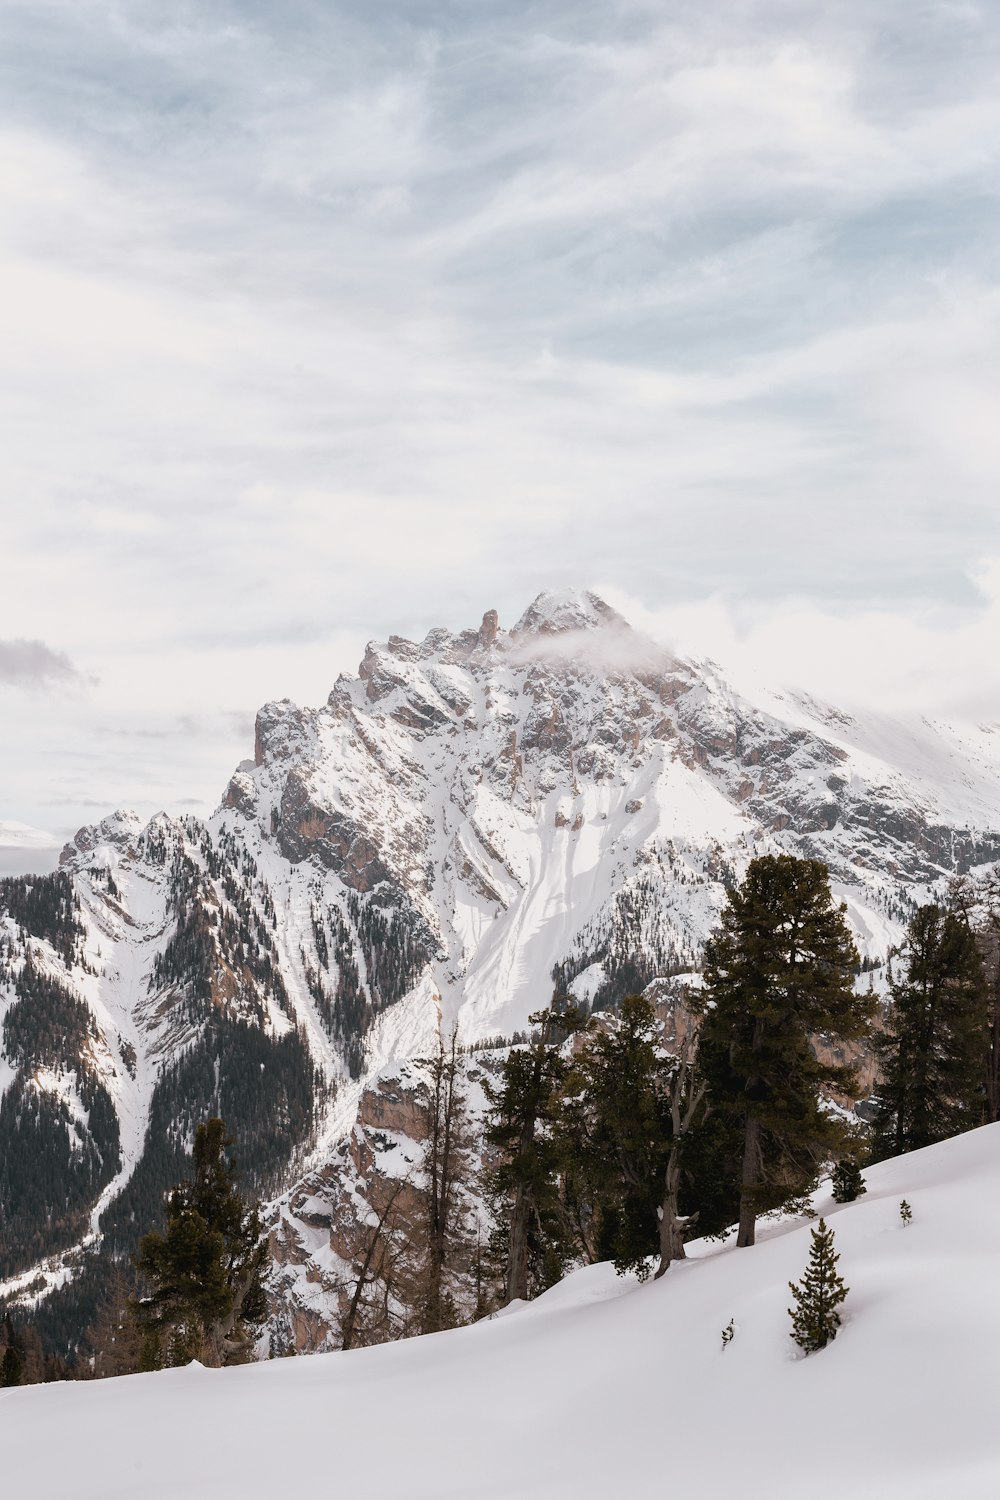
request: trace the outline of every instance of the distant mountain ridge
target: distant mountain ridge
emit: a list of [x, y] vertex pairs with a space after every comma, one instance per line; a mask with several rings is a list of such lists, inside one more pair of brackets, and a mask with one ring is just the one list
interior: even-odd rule
[[270, 702], [257, 715], [254, 757], [236, 769], [217, 812], [206, 821], [118, 813], [79, 833], [29, 902], [24, 880], [0, 884], [0, 1156], [8, 1164], [0, 1193], [5, 1229], [0, 1277], [11, 1291], [63, 1283], [81, 1244], [128, 1247], [156, 1214], [162, 1189], [179, 1172], [195, 1119], [220, 1110], [233, 1127], [250, 1181], [269, 1195], [289, 1191], [302, 1170], [323, 1165], [352, 1121], [360, 1083], [378, 1069], [425, 1052], [443, 1022], [469, 1040], [520, 1029], [556, 985], [599, 1007], [662, 977], [692, 970], [731, 883], [756, 853], [784, 851], [825, 859], [867, 963], [880, 963], [913, 907], [946, 876], [1000, 859], [1000, 735], [846, 714], [802, 694], [741, 695], [713, 664], [679, 657], [638, 632], [593, 593], [542, 593], [508, 632], [489, 610], [478, 628], [370, 644], [355, 677], [341, 676], [321, 708]]

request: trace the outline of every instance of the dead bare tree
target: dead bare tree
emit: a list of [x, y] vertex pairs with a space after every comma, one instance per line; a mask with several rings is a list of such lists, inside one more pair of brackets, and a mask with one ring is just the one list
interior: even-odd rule
[[460, 1084], [457, 1031], [454, 1027], [448, 1046], [439, 1033], [437, 1053], [426, 1062], [430, 1073], [426, 1108], [427, 1134], [423, 1163], [426, 1181], [426, 1247], [421, 1304], [421, 1332], [433, 1332], [454, 1323], [454, 1311], [446, 1291], [446, 1273], [455, 1245], [457, 1190], [467, 1171], [468, 1141], [466, 1101]]
[[679, 1213], [679, 1200], [683, 1147], [686, 1136], [707, 1118], [709, 1107], [706, 1100], [707, 1084], [698, 1074], [697, 1063], [699, 1033], [693, 1027], [681, 1045], [666, 1091], [671, 1120], [671, 1137], [665, 1170], [663, 1196], [658, 1210], [659, 1226], [659, 1262], [655, 1278], [662, 1277], [673, 1260], [685, 1258], [684, 1238], [693, 1220]]
[[[409, 1178], [401, 1178], [391, 1186], [373, 1227], [369, 1233], [348, 1307], [341, 1321], [341, 1349], [348, 1350], [359, 1342], [381, 1342], [388, 1337], [396, 1270], [401, 1252], [393, 1214], [404, 1188], [409, 1184]], [[377, 1288], [382, 1289], [374, 1298], [369, 1295]]]

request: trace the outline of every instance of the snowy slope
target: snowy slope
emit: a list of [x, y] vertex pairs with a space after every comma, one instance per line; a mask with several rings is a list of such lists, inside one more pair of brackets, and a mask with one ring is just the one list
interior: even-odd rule
[[[816, 1199], [835, 1229], [841, 1270], [851, 1289], [839, 1338], [819, 1354], [802, 1359], [788, 1337], [788, 1281], [802, 1274], [810, 1237], [803, 1221], [776, 1224], [753, 1250], [700, 1243], [658, 1283], [619, 1282], [604, 1265], [575, 1274], [536, 1303], [467, 1329], [372, 1349], [214, 1372], [197, 1367], [122, 1380], [0, 1392], [3, 1469], [12, 1491], [47, 1500], [73, 1493], [85, 1500], [247, 1500], [307, 1489], [393, 1500], [561, 1500], [679, 1494], [823, 1500], [987, 1500], [1000, 1492], [1000, 1436], [996, 1419], [995, 1369], [1000, 1327], [1000, 1127], [993, 1126], [869, 1170], [867, 1196], [844, 1207]], [[913, 1224], [902, 1227], [897, 1205], [904, 1194], [913, 1207]], [[723, 1353], [719, 1333], [732, 1316], [737, 1337]]]

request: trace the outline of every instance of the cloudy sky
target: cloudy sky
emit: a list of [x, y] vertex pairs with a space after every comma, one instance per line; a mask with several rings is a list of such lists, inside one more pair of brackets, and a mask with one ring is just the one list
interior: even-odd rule
[[380, 0], [2, 0], [0, 21], [0, 817], [63, 834], [119, 804], [207, 812], [249, 744], [254, 708], [271, 695], [321, 701], [340, 668], [354, 669], [366, 637], [477, 623], [488, 606], [509, 624], [540, 587], [591, 585], [662, 636], [832, 695], [995, 721], [1000, 715], [1000, 12], [993, 0], [712, 0]]

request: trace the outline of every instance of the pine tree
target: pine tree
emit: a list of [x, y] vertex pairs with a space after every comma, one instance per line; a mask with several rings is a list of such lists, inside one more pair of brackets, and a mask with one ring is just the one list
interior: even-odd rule
[[676, 1064], [660, 1048], [660, 1029], [651, 1003], [643, 996], [631, 995], [624, 998], [619, 1016], [592, 1020], [567, 1089], [558, 1132], [565, 1173], [564, 1191], [581, 1212], [581, 1228], [594, 1259], [612, 1259], [618, 1271], [648, 1275], [648, 1262], [659, 1244], [658, 1217], [671, 1141], [668, 1083]]
[[844, 1302], [849, 1290], [835, 1269], [840, 1257], [834, 1250], [834, 1233], [821, 1218], [818, 1226], [811, 1231], [812, 1239], [809, 1261], [800, 1284], [788, 1282], [796, 1307], [788, 1309], [793, 1325], [790, 1337], [808, 1354], [820, 1350], [835, 1338], [841, 1323], [838, 1307]]
[[151, 1283], [151, 1292], [137, 1303], [137, 1317], [143, 1336], [142, 1369], [183, 1364], [195, 1358], [211, 1367], [240, 1362], [250, 1356], [254, 1334], [266, 1315], [267, 1305], [263, 1282], [267, 1253], [257, 1204], [247, 1205], [235, 1186], [236, 1167], [224, 1154], [230, 1144], [222, 1120], [214, 1118], [197, 1126], [193, 1154], [194, 1180], [177, 1185], [169, 1195], [165, 1234], [153, 1230], [142, 1239], [136, 1262], [138, 1270]]
[[553, 1004], [549, 1010], [530, 1016], [533, 1032], [527, 1045], [513, 1048], [506, 1057], [499, 1087], [486, 1080], [484, 1090], [491, 1106], [484, 1133], [486, 1143], [498, 1156], [497, 1164], [487, 1176], [486, 1189], [498, 1226], [491, 1245], [503, 1262], [503, 1304], [535, 1296], [559, 1279], [572, 1252], [571, 1231], [560, 1188], [560, 1148], [553, 1129], [559, 1114], [560, 1097], [572, 1064], [561, 1050], [561, 1043], [583, 1023], [578, 1010]]
[[843, 1129], [822, 1105], [821, 1088], [850, 1092], [857, 1085], [850, 1068], [820, 1063], [812, 1040], [819, 1034], [828, 1045], [866, 1036], [875, 1004], [869, 996], [855, 993], [854, 976], [860, 962], [845, 921], [845, 907], [833, 905], [826, 865], [783, 855], [753, 859], [741, 886], [731, 891], [719, 925], [705, 949], [701, 1064], [714, 1110], [740, 1136], [738, 1245], [754, 1243], [756, 1215], [802, 1195], [814, 1180], [819, 1167], [843, 1146]]
[[984, 1053], [988, 1026], [988, 997], [976, 939], [964, 915], [932, 904], [919, 908], [909, 923], [903, 950], [902, 975], [891, 986], [892, 1001], [885, 1030], [875, 1044], [882, 1074], [875, 1125], [874, 1154], [877, 1159], [919, 1149], [982, 1123], [985, 1115]]
[[907, 1200], [903, 1199], [900, 1203], [899, 1209], [900, 1217], [904, 1226], [906, 1227], [912, 1222], [912, 1210]]
[[831, 1173], [832, 1195], [836, 1203], [846, 1203], [854, 1201], [867, 1191], [861, 1169], [856, 1161], [848, 1158], [838, 1162]]
[[23, 1383], [23, 1358], [16, 1342], [13, 1337], [6, 1347], [0, 1367], [0, 1387], [6, 1388], [18, 1386]]
[[966, 875], [951, 881], [948, 896], [948, 909], [966, 921], [973, 932], [982, 968], [985, 994], [985, 1028], [983, 1040], [984, 1104], [984, 1121], [989, 1124], [1000, 1120], [1000, 865], [996, 865], [984, 880], [974, 882]]

